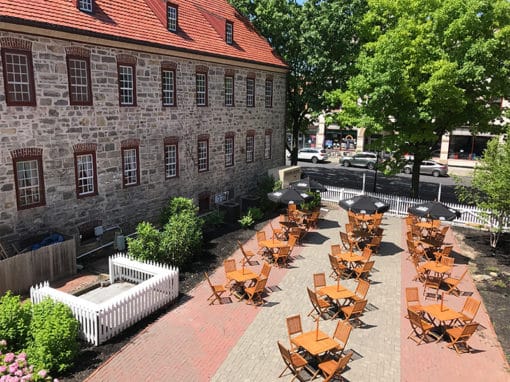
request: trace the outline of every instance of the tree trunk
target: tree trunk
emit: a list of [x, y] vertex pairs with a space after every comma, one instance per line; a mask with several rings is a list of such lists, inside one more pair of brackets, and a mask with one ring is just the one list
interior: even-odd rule
[[419, 193], [420, 171], [420, 166], [422, 161], [421, 159], [419, 160], [418, 161], [416, 157], [414, 159], [412, 171], [411, 186], [410, 194], [412, 198], [417, 198], [419, 197]]

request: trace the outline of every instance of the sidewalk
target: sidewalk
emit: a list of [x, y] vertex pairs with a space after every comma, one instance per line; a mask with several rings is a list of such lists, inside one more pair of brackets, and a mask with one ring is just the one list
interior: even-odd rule
[[[273, 268], [269, 278], [269, 286], [276, 286], [262, 307], [249, 306], [235, 300], [229, 304], [209, 306], [206, 301], [210, 293], [206, 283], [202, 283], [189, 293], [178, 305], [147, 328], [91, 375], [86, 381], [216, 381], [220, 382], [239, 381], [291, 381], [289, 372], [279, 379], [278, 375], [285, 368], [275, 342], [279, 340], [288, 346], [285, 317], [300, 313], [304, 330], [311, 330], [315, 324], [307, 315], [311, 308], [305, 288], [313, 285], [312, 274], [318, 272], [331, 273], [327, 255], [331, 244], [339, 243], [339, 228], [348, 220], [344, 210], [331, 210], [319, 224], [319, 229], [308, 234], [302, 247], [297, 247], [297, 257], [288, 269]], [[384, 237], [379, 256], [375, 256], [375, 270], [372, 274], [372, 282], [367, 296], [369, 303], [362, 319], [366, 327], [353, 329], [347, 347], [356, 352], [344, 376], [348, 381], [425, 381], [429, 380], [470, 381], [508, 381], [510, 376], [505, 369], [507, 365], [485, 309], [481, 307], [476, 318], [486, 328], [474, 334], [472, 345], [481, 352], [459, 356], [444, 343], [417, 345], [412, 341], [406, 339], [410, 325], [403, 318], [402, 290], [411, 283], [412, 273], [403, 248], [404, 220], [388, 216], [383, 219]], [[338, 320], [320, 321], [321, 331], [332, 334]], [[211, 277], [213, 282], [224, 283], [223, 269], [218, 269]], [[448, 304], [456, 307], [454, 299], [461, 305], [465, 297], [448, 297]], [[356, 288], [353, 279], [341, 282], [348, 288]], [[254, 238], [245, 244], [247, 248], [257, 249]], [[463, 290], [474, 287], [470, 277]], [[240, 260], [240, 254], [236, 252], [233, 257]]]

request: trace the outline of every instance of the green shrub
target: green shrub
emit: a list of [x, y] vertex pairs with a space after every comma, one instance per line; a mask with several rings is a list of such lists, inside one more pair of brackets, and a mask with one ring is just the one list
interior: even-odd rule
[[254, 207], [248, 209], [248, 214], [252, 217], [254, 221], [257, 221], [263, 218], [264, 216], [264, 215], [260, 208]]
[[240, 220], [237, 221], [241, 224], [242, 227], [246, 229], [254, 225], [255, 223], [255, 221], [252, 216], [249, 210]]
[[160, 220], [161, 226], [166, 225], [169, 221], [170, 217], [174, 215], [180, 214], [181, 212], [190, 211], [197, 215], [198, 211], [198, 207], [194, 204], [193, 200], [188, 198], [182, 197], [174, 197], [169, 200], [167, 204], [163, 209], [161, 213]]
[[310, 211], [316, 208], [321, 206], [321, 197], [319, 192], [307, 192], [307, 194], [313, 196], [312, 200], [306, 203], [303, 203], [302, 208], [302, 209], [306, 211]]
[[19, 296], [14, 295], [9, 290], [0, 300], [0, 338], [7, 341], [8, 350], [11, 351], [20, 350], [26, 346], [31, 316], [31, 305], [29, 302], [22, 304]]
[[168, 223], [164, 227], [161, 236], [160, 252], [161, 258], [158, 260], [179, 267], [181, 267], [190, 261], [194, 255], [200, 253], [202, 245], [203, 236], [202, 227], [203, 222], [194, 211], [187, 210], [171, 216]]
[[159, 230], [154, 227], [151, 223], [146, 222], [142, 222], [137, 225], [137, 234], [135, 238], [127, 237], [128, 250], [129, 254], [133, 256], [134, 258], [142, 261], [149, 260], [158, 260], [161, 256], [160, 252], [161, 234]]
[[79, 329], [79, 323], [74, 317], [70, 308], [63, 304], [55, 302], [48, 297], [41, 302], [32, 306], [32, 319], [30, 325], [30, 331], [31, 337], [29, 340], [27, 350], [27, 359], [34, 365], [36, 369], [45, 369], [52, 373], [65, 371], [73, 365], [74, 360], [78, 353], [79, 349], [78, 337]]

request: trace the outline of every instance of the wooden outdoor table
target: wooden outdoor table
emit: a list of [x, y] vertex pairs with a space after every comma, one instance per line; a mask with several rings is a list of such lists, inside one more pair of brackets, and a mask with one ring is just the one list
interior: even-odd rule
[[[443, 338], [446, 328], [454, 321], [462, 317], [461, 313], [455, 310], [450, 308], [443, 304], [434, 304], [430, 305], [422, 306], [422, 310], [427, 314], [434, 324], [437, 327], [441, 329], [440, 337], [438, 338], [436, 342]], [[438, 322], [437, 326], [435, 323], [436, 319]]]
[[339, 284], [335, 285], [332, 285], [320, 288], [318, 292], [321, 295], [326, 295], [337, 303], [338, 310], [332, 318], [336, 318], [341, 311], [339, 307], [341, 306], [340, 300], [345, 300], [354, 297], [355, 293]]
[[361, 255], [351, 252], [343, 252], [340, 254], [335, 256], [342, 261], [347, 263], [348, 267], [352, 267], [354, 265], [358, 262], [363, 261], [363, 257]]
[[226, 273], [227, 280], [231, 280], [235, 281], [235, 285], [233, 287], [233, 292], [240, 301], [243, 298], [245, 294], [244, 290], [246, 281], [248, 281], [257, 279], [258, 275], [253, 272], [250, 269], [244, 268], [239, 270], [233, 271]]
[[338, 347], [338, 343], [333, 339], [323, 332], [319, 330], [312, 330], [314, 331], [307, 332], [295, 337], [290, 341], [296, 346], [304, 348], [307, 352], [314, 356], [317, 356], [328, 351]]
[[288, 243], [284, 241], [277, 240], [273, 240], [269, 239], [270, 240], [264, 240], [259, 242], [259, 246], [267, 248], [271, 250], [272, 250], [288, 246]]
[[445, 265], [435, 261], [428, 261], [420, 265], [425, 269], [425, 270], [436, 273], [436, 274], [441, 276], [443, 278], [446, 273], [450, 273], [452, 269], [452, 267], [447, 265]]

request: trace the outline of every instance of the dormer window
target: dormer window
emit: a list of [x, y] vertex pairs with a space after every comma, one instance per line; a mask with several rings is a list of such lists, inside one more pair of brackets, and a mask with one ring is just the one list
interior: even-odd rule
[[93, 0], [78, 0], [78, 7], [80, 11], [91, 13], [93, 12]]
[[232, 45], [233, 43], [233, 32], [234, 34], [233, 27], [233, 23], [229, 21], [226, 21], [225, 39], [227, 44]]
[[177, 31], [178, 19], [178, 10], [176, 5], [168, 3], [167, 6], [167, 29], [172, 32], [176, 32]]

